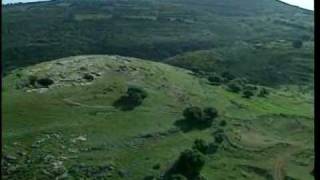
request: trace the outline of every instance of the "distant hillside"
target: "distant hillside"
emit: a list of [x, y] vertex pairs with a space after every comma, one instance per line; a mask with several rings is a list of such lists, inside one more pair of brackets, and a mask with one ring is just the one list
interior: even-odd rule
[[314, 46], [313, 42], [307, 41], [303, 43], [302, 47], [296, 48], [292, 46], [292, 42], [282, 41], [272, 41], [274, 42], [252, 44], [244, 43], [236, 43], [232, 46], [208, 50], [204, 50], [189, 52], [166, 59], [163, 61], [176, 66], [178, 66], [196, 71], [201, 71], [205, 73], [219, 73], [228, 72], [238, 77], [244, 77], [252, 82], [275, 87], [275, 86], [288, 85], [292, 84], [309, 86], [311, 91], [313, 90], [314, 78]]
[[3, 6], [2, 47], [2, 58], [5, 71], [51, 59], [73, 55], [88, 54], [115, 54], [156, 60], [160, 60], [186, 52], [209, 49], [220, 47], [228, 47], [238, 41], [244, 41], [250, 43], [260, 43], [278, 40], [285, 40], [290, 41], [297, 40], [308, 41], [313, 40], [313, 12], [288, 5], [276, 0], [200, 0], [196, 1], [192, 0], [80, 0], [53, 0], [55, 1], [10, 5]]

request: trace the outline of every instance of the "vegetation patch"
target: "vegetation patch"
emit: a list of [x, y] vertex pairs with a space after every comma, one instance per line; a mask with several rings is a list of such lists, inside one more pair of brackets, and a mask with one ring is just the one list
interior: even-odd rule
[[138, 106], [142, 104], [143, 100], [147, 97], [147, 92], [144, 90], [138, 87], [129, 87], [127, 91], [126, 95], [122, 96], [116, 101], [113, 104], [115, 107], [120, 109], [124, 111], [128, 111], [132, 110]]

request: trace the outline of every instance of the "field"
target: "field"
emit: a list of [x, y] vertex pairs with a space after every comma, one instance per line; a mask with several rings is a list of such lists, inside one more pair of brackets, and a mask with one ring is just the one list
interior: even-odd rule
[[[292, 86], [286, 89], [277, 89], [266, 87], [270, 93], [267, 97], [254, 96], [249, 99], [243, 97], [239, 94], [228, 91], [225, 84], [218, 86], [211, 85], [206, 78], [199, 77], [191, 71], [156, 62], [118, 56], [93, 55], [89, 56], [76, 56], [42, 63], [11, 72], [3, 81], [2, 101], [3, 111], [3, 152], [5, 160], [3, 179], [76, 179], [89, 177], [93, 179], [142, 179], [148, 176], [158, 177], [167, 171], [178, 157], [181, 151], [191, 148], [195, 139], [200, 138], [209, 142], [214, 142], [214, 132], [223, 129], [223, 140], [217, 152], [205, 156], [206, 163], [201, 174], [208, 179], [280, 179], [284, 177], [294, 179], [313, 179], [310, 173], [313, 167], [314, 155], [313, 132], [314, 134], [313, 95], [309, 92], [302, 93]], [[211, 126], [201, 130], [191, 126], [184, 121], [182, 112], [188, 106], [215, 107], [220, 114]], [[123, 111], [113, 107], [113, 102], [123, 95], [129, 86], [136, 86], [144, 89], [148, 94], [141, 105], [130, 111]], [[54, 82], [49, 88], [32, 87], [25, 83], [31, 77], [43, 78], [48, 77]], [[85, 78], [87, 73], [92, 75], [93, 79]], [[226, 121], [226, 126], [221, 125], [221, 121]], [[264, 87], [255, 85], [260, 89]]]

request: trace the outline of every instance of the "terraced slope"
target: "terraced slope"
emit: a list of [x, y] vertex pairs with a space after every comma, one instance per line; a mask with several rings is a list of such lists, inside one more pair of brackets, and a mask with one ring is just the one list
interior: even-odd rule
[[[238, 94], [227, 91], [225, 85], [217, 86], [210, 85], [207, 80], [197, 77], [190, 71], [159, 63], [139, 59], [116, 56], [93, 56], [76, 56], [43, 63], [16, 70], [4, 78], [3, 99], [3, 150], [4, 156], [3, 179], [27, 179], [78, 178], [122, 179], [139, 180], [151, 175], [160, 176], [172, 165], [182, 151], [190, 148], [197, 137], [210, 142], [214, 141], [214, 133], [219, 129], [223, 129], [223, 141], [216, 153], [206, 156], [206, 164], [201, 174], [209, 179], [268, 179], [286, 176], [297, 179], [312, 179], [311, 173], [314, 158], [313, 131], [313, 99], [312, 95], [290, 90], [269, 89], [270, 94], [264, 98], [255, 96], [247, 100]], [[212, 106], [217, 108], [219, 115], [211, 127], [205, 129], [183, 128], [189, 125], [183, 122], [182, 110], [192, 105], [202, 107]], [[143, 88], [148, 94], [141, 105], [130, 111], [122, 111], [113, 107], [113, 102], [123, 95], [130, 86]], [[227, 122], [226, 126], [219, 125], [223, 120]]]
[[313, 33], [314, 27], [313, 12], [288, 5], [276, 0], [197, 0], [129, 0], [56, 0], [48, 2], [9, 5], [3, 6], [2, 55], [5, 71], [49, 60], [73, 55], [90, 54], [113, 54], [157, 60], [162, 60], [169, 57], [186, 52], [224, 47], [228, 47], [236, 42], [244, 41], [248, 43], [261, 43], [279, 40], [294, 41], [292, 40], [313, 41]]

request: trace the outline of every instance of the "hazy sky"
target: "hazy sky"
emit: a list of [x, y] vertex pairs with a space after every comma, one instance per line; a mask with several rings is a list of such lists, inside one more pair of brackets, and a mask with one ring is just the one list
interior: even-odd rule
[[[314, 0], [281, 0], [287, 3], [302, 7], [306, 9], [314, 10]], [[25, 2], [43, 1], [46, 1], [44, 0], [3, 0], [1, 1], [5, 4], [8, 3]]]

